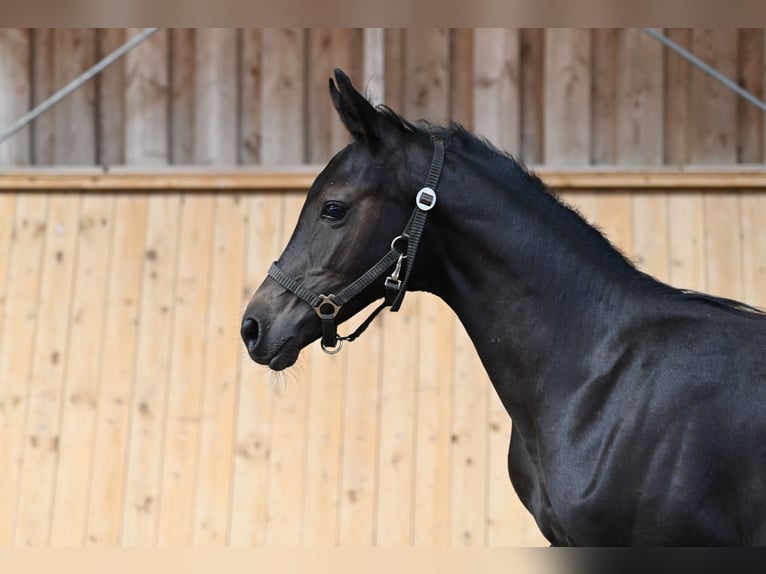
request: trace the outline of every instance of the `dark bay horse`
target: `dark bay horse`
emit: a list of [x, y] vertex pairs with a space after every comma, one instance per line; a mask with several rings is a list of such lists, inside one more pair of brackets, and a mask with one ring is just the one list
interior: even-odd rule
[[353, 141], [332, 159], [312, 185], [292, 238], [245, 310], [241, 332], [251, 359], [279, 371], [293, 364], [302, 348], [320, 337], [324, 349], [333, 352], [341, 345], [334, 327], [379, 298], [396, 310], [406, 290], [427, 291], [445, 300], [464, 325], [513, 423], [508, 461], [512, 485], [552, 545], [766, 545], [766, 314], [741, 303], [670, 287], [637, 270], [616, 248], [510, 157], [456, 125], [445, 127], [411, 124], [387, 108], [373, 106], [354, 89], [346, 75], [337, 70], [329, 88], [335, 106]]

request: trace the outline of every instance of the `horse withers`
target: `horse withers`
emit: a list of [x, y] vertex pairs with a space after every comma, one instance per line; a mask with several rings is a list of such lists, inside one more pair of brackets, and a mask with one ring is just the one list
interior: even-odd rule
[[327, 165], [312, 185], [290, 242], [248, 304], [242, 323], [242, 337], [251, 359], [278, 371], [294, 364], [301, 349], [319, 338], [324, 349], [334, 353], [342, 342], [335, 327], [377, 299], [397, 310], [407, 290], [427, 291], [443, 299], [462, 321], [513, 424], [508, 459], [511, 484], [552, 545], [766, 545], [766, 314], [741, 303], [670, 287], [637, 270], [605, 237], [549, 192], [544, 183], [510, 157], [458, 126], [413, 125], [386, 107], [373, 107], [338, 69], [330, 83], [331, 98], [352, 139]]

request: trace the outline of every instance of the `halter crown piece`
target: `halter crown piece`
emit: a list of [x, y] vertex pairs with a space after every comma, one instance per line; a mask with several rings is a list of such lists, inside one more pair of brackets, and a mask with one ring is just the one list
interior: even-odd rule
[[[428, 213], [436, 204], [436, 190], [443, 166], [445, 153], [445, 143], [439, 136], [431, 135], [434, 151], [430, 168], [425, 185], [417, 194], [413, 212], [402, 234], [393, 239], [389, 250], [379, 261], [353, 282], [336, 294], [318, 294], [306, 288], [283, 272], [274, 261], [269, 269], [267, 274], [284, 288], [298, 297], [312, 307], [320, 319], [322, 328], [321, 347], [325, 353], [334, 354], [340, 351], [343, 341], [353, 341], [365, 331], [375, 317], [386, 307], [390, 307], [391, 312], [396, 312], [400, 309], [407, 287]], [[393, 265], [395, 269], [384, 279], [385, 299], [352, 334], [345, 336], [338, 336], [335, 318], [342, 307], [389, 270]], [[401, 240], [407, 243], [406, 253], [397, 248]], [[401, 279], [403, 267], [405, 275]]]

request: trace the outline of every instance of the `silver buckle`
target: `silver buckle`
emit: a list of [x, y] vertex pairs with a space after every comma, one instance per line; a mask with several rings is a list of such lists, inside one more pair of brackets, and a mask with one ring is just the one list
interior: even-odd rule
[[423, 187], [418, 193], [416, 197], [416, 204], [419, 209], [423, 211], [429, 211], [435, 206], [436, 202], [436, 195], [434, 190], [428, 187]]

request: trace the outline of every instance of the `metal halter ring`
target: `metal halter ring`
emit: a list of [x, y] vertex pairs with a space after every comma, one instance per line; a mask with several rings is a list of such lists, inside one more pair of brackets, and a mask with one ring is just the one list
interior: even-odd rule
[[393, 239], [390, 245], [391, 250], [395, 250], [401, 254], [405, 253], [403, 251], [396, 248], [396, 242], [400, 240], [404, 240], [405, 241], [409, 240], [409, 239], [408, 235], [404, 234], [398, 236]]
[[323, 352], [329, 355], [333, 355], [339, 353], [342, 348], [343, 344], [343, 339], [338, 338], [335, 347], [326, 347], [324, 343], [320, 339], [320, 345]]

